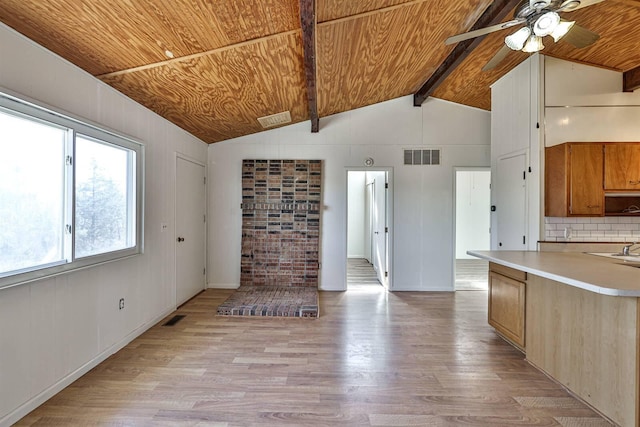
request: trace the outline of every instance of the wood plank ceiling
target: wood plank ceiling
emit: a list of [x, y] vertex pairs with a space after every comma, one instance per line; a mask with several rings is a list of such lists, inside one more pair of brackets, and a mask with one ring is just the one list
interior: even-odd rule
[[[309, 0], [138, 0], [134, 1], [74, 0], [1, 0], [0, 21], [61, 56], [208, 143], [263, 131], [256, 118], [284, 111], [290, 111], [293, 124], [310, 119], [300, 12], [300, 2], [307, 8]], [[468, 30], [490, 4], [491, 0], [436, 1], [428, 0], [315, 0], [315, 54], [317, 110], [319, 118], [415, 93], [440, 65], [454, 47], [443, 44], [447, 37]], [[572, 19], [602, 36], [592, 47], [578, 50], [563, 42], [546, 41], [543, 54], [627, 72], [640, 66], [640, 0], [609, 0], [570, 14]], [[435, 97], [484, 109], [490, 109], [490, 85], [524, 59], [527, 54], [512, 52], [502, 64], [492, 71], [482, 73], [481, 68], [501, 46], [506, 30], [487, 36], [478, 46], [433, 93]]]

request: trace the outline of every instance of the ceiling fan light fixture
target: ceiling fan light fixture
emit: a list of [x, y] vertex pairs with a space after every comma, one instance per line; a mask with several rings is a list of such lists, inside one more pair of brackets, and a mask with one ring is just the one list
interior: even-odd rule
[[531, 9], [537, 9], [539, 10], [548, 6], [552, 2], [549, 0], [534, 0], [532, 1], [530, 0], [529, 5]]
[[560, 18], [559, 14], [553, 11], [550, 11], [543, 14], [537, 18], [533, 26], [533, 32], [538, 36], [542, 37], [551, 34], [560, 22]]
[[557, 42], [569, 32], [575, 23], [575, 21], [566, 21], [562, 20], [550, 34], [553, 38], [555, 42]]
[[576, 8], [581, 5], [581, 1], [577, 0], [567, 0], [561, 4], [559, 9], [563, 11], [570, 11]]
[[533, 33], [524, 46], [522, 50], [523, 52], [530, 53], [534, 53], [544, 49], [544, 46], [542, 42], [542, 38], [534, 34]]
[[525, 26], [521, 28], [517, 31], [509, 36], [505, 37], [505, 44], [511, 49], [517, 51], [523, 49], [525, 43], [531, 34], [530, 28]]

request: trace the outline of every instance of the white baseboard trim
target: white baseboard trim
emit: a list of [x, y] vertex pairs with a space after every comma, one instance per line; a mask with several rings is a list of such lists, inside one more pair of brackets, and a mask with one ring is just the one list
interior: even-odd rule
[[348, 255], [347, 258], [352, 259], [356, 258], [357, 259], [365, 259], [367, 258], [363, 255]]
[[159, 316], [135, 329], [121, 340], [114, 344], [74, 371], [68, 374], [49, 387], [15, 409], [0, 419], [0, 427], [8, 427], [15, 423], [58, 393], [105, 360], [110, 356], [123, 348], [129, 343], [155, 325], [168, 315], [175, 311], [175, 307], [166, 310]]
[[234, 290], [239, 288], [241, 286], [237, 283], [208, 283], [207, 286], [208, 289], [232, 289]]
[[395, 288], [395, 287], [391, 290], [394, 292], [449, 292], [454, 292], [455, 290], [454, 288], [450, 287], [438, 287], [425, 289], [419, 288], [421, 289], [411, 288]]

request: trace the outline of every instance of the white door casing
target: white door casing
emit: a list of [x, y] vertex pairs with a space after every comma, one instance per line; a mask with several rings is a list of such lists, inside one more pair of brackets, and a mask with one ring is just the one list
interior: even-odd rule
[[182, 304], [197, 294], [205, 288], [206, 278], [206, 195], [205, 166], [177, 154], [176, 161], [176, 289], [176, 306]]
[[[394, 245], [393, 240], [393, 167], [383, 167], [374, 169], [357, 167], [350, 167], [346, 169], [345, 184], [348, 188], [349, 171], [365, 171], [365, 198], [364, 203], [365, 243], [365, 257], [373, 265], [380, 283], [389, 290], [393, 290], [393, 267], [394, 263], [393, 252]], [[344, 255], [345, 265], [345, 291], [347, 280], [347, 250], [348, 233], [345, 233], [345, 251]], [[344, 215], [345, 227], [348, 222], [349, 210], [348, 196]]]

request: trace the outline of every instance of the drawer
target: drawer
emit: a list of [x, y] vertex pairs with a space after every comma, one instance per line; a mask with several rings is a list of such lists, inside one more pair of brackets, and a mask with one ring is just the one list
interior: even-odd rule
[[509, 277], [518, 281], [526, 282], [527, 278], [527, 273], [523, 271], [508, 267], [498, 264], [490, 262], [489, 265], [489, 270], [504, 276]]

